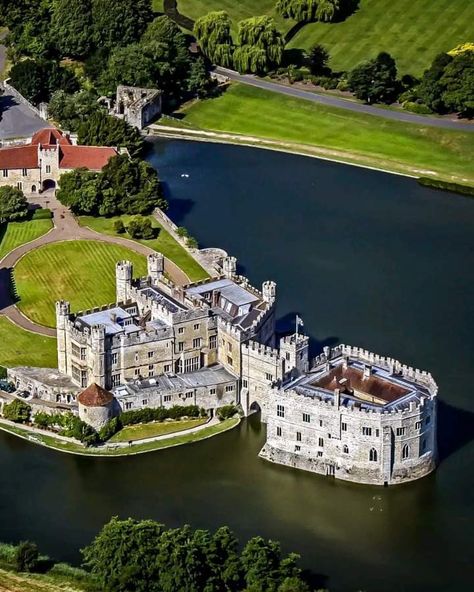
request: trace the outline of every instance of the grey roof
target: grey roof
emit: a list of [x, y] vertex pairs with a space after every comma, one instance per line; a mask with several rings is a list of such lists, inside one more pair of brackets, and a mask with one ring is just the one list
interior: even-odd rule
[[23, 366], [21, 367], [12, 367], [9, 371], [26, 379], [37, 381], [49, 387], [62, 390], [65, 389], [72, 391], [78, 391], [81, 389], [74, 384], [69, 376], [60, 373], [56, 370], [49, 368], [43, 368]]
[[180, 311], [187, 310], [187, 308], [169, 296], [160, 291], [157, 287], [149, 287], [142, 290], [141, 292], [147, 297], [163, 306], [172, 313], [175, 313]]
[[193, 295], [201, 295], [212, 291], [219, 290], [221, 294], [221, 296], [236, 306], [241, 306], [259, 301], [258, 297], [248, 291], [240, 285], [229, 279], [221, 279], [187, 289], [187, 293]]
[[[78, 320], [90, 326], [99, 325], [104, 325], [106, 330], [106, 335], [114, 335], [121, 332], [133, 332], [138, 330], [139, 326], [135, 324], [133, 315], [132, 315], [120, 307], [114, 307], [109, 309], [92, 313], [79, 317]], [[124, 322], [128, 320], [132, 320], [132, 324], [126, 325]]]

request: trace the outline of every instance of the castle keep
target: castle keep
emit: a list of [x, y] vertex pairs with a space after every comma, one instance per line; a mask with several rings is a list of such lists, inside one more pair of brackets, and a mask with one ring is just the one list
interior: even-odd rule
[[98, 430], [113, 416], [125, 410], [193, 404], [205, 408], [211, 417], [217, 408], [227, 404], [240, 404], [244, 415], [261, 410], [261, 420], [267, 424], [267, 439], [259, 455], [265, 460], [341, 479], [370, 484], [389, 485], [420, 478], [433, 470], [437, 462], [436, 419], [437, 386], [430, 374], [410, 368], [395, 360], [344, 345], [329, 349], [314, 360], [310, 360], [308, 337], [297, 332], [278, 340], [275, 331], [276, 283], [265, 281], [260, 291], [249, 284], [248, 279], [237, 274], [235, 257], [223, 257], [220, 276], [179, 287], [164, 276], [164, 258], [159, 252], [148, 256], [147, 277], [134, 279], [132, 264], [124, 260], [116, 264], [116, 304], [72, 314], [68, 301], [57, 302], [58, 373], [44, 369], [12, 368], [8, 373], [18, 388], [30, 391], [34, 397], [52, 404], [68, 405]]

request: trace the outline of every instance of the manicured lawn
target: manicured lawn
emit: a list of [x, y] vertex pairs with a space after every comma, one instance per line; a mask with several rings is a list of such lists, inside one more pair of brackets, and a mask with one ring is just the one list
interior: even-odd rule
[[85, 448], [79, 444], [66, 442], [59, 440], [53, 436], [48, 436], [32, 434], [18, 425], [13, 426], [3, 423], [0, 418], [0, 429], [26, 438], [33, 442], [53, 448], [59, 451], [86, 455], [91, 456], [124, 456], [148, 452], [196, 442], [219, 434], [235, 427], [240, 423], [240, 418], [231, 418], [223, 421], [217, 424], [204, 428], [198, 432], [170, 437], [159, 441], [154, 441], [123, 448], [111, 448], [107, 449], [95, 448]]
[[457, 45], [474, 39], [474, 2], [470, 0], [360, 0], [359, 9], [344, 22], [332, 24], [320, 23], [307, 24], [290, 43], [289, 47], [306, 49], [316, 43], [323, 44], [331, 54], [331, 66], [337, 70], [349, 70], [359, 63], [375, 56], [381, 51], [386, 51], [395, 56], [400, 72], [419, 76], [425, 70], [437, 54], [443, 51], [448, 51]]
[[218, 98], [194, 103], [185, 110], [185, 122], [199, 128], [249, 135], [327, 149], [344, 151], [349, 161], [355, 161], [392, 170], [422, 175], [424, 171], [432, 171], [445, 178], [474, 184], [473, 156], [474, 152], [474, 133], [453, 131], [426, 126], [396, 122], [377, 117], [319, 105], [305, 100], [288, 97], [251, 87], [233, 84], [228, 91]]
[[182, 431], [202, 425], [207, 422], [207, 418], [189, 420], [162, 422], [153, 422], [145, 424], [140, 424], [128, 426], [124, 428], [109, 440], [110, 443], [119, 442], [125, 442], [132, 441], [174, 433]]
[[11, 222], [6, 225], [0, 225], [0, 260], [7, 254], [18, 246], [31, 241], [48, 232], [52, 226], [52, 221], [47, 219], [41, 220], [31, 220], [20, 222]]
[[62, 299], [70, 301], [72, 310], [79, 311], [110, 303], [115, 301], [115, 266], [117, 261], [125, 259], [134, 263], [134, 276], [146, 276], [146, 261], [144, 257], [124, 247], [96, 241], [68, 241], [44, 246], [29, 253], [19, 261], [15, 268], [14, 273], [18, 294], [20, 298], [19, 307], [26, 316], [39, 323], [51, 327], [55, 326], [55, 301]]
[[[147, 246], [152, 249], [160, 252], [166, 257], [172, 261], [185, 272], [192, 281], [196, 281], [208, 277], [207, 273], [169, 233], [161, 227], [157, 220], [153, 216], [149, 216], [153, 226], [159, 230], [157, 238], [149, 240], [139, 240], [137, 241]], [[127, 234], [119, 235], [114, 231], [114, 223], [118, 217], [108, 218], [96, 218], [88, 216], [83, 216], [79, 218], [79, 222], [82, 226], [86, 226], [98, 232], [114, 236], [121, 236], [125, 238], [130, 238]], [[131, 217], [125, 215], [120, 217], [126, 227]]]
[[4, 317], [0, 316], [0, 365], [8, 367], [29, 365], [40, 367], [57, 367], [57, 358], [56, 339], [54, 338], [37, 335], [19, 328]]

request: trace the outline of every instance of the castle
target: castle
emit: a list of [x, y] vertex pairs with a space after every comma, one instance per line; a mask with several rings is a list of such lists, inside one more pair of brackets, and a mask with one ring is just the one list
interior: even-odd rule
[[193, 404], [205, 408], [211, 417], [216, 409], [227, 404], [239, 404], [245, 416], [261, 410], [261, 420], [267, 424], [267, 439], [259, 455], [265, 460], [346, 480], [381, 485], [389, 485], [419, 478], [432, 471], [437, 463], [436, 418], [437, 386], [430, 374], [407, 367], [397, 361], [344, 345], [329, 350], [310, 361], [308, 337], [298, 332], [278, 340], [275, 330], [276, 284], [266, 280], [259, 291], [244, 277], [237, 274], [235, 257], [223, 257], [220, 276], [184, 286], [177, 286], [164, 276], [164, 259], [160, 253], [148, 255], [147, 277], [134, 279], [132, 264], [124, 260], [116, 264], [116, 303], [100, 308], [73, 314], [68, 303], [60, 300], [56, 305], [58, 348], [58, 373], [44, 369], [12, 368], [7, 372], [18, 388], [30, 391], [35, 398], [54, 404], [68, 405], [77, 410], [81, 418], [98, 429], [116, 414], [125, 410]]
[[14, 186], [28, 194], [36, 194], [49, 189], [57, 189], [61, 174], [80, 168], [84, 168], [94, 171], [100, 171], [112, 157], [118, 154], [116, 148], [93, 146], [81, 146], [74, 144], [72, 139], [65, 133], [53, 128], [46, 128], [35, 133], [32, 137], [30, 143], [23, 145], [0, 148], [0, 186], [10, 185]]

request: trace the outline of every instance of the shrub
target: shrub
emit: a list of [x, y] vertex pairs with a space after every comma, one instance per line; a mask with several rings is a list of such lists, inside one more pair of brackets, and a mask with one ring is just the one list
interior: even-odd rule
[[109, 421], [100, 429], [99, 433], [99, 437], [102, 442], [109, 440], [112, 436], [122, 429], [122, 423], [120, 417], [115, 417]]
[[428, 115], [434, 112], [427, 106], [421, 103], [414, 102], [410, 101], [405, 101], [402, 106], [405, 110], [418, 114], [424, 114]]
[[51, 426], [52, 425], [51, 421], [53, 416], [49, 415], [48, 413], [42, 412], [38, 412], [33, 416], [33, 421], [38, 427], [43, 428], [47, 428]]
[[10, 565], [15, 565], [16, 546], [4, 543], [0, 543], [0, 562], [9, 564]]
[[126, 231], [123, 221], [120, 219], [118, 219], [114, 222], [113, 227], [114, 231], [118, 234], [122, 234], [125, 233], [125, 229]]
[[179, 237], [183, 238], [187, 238], [189, 235], [189, 231], [184, 227], [178, 227], [177, 229], [177, 233]]
[[198, 417], [202, 416], [202, 409], [195, 405], [188, 406], [174, 406], [168, 409], [162, 407], [156, 408], [149, 408], [127, 411], [120, 415], [120, 421], [122, 426], [133, 425], [141, 423], [148, 423], [154, 421], [162, 421], [166, 419], [179, 419], [182, 417]]
[[189, 236], [186, 241], [187, 246], [191, 248], [197, 249], [199, 245], [198, 246], [198, 242], [196, 238]]
[[226, 405], [221, 407], [217, 409], [216, 414], [220, 421], [224, 421], [225, 420], [233, 417], [238, 411], [237, 407], [235, 405], [229, 404], [231, 405]]
[[4, 418], [17, 423], [25, 423], [29, 421], [31, 413], [31, 409], [30, 405], [19, 399], [15, 399], [15, 400], [8, 404], [4, 405], [3, 412]]
[[34, 210], [31, 217], [32, 220], [49, 219], [50, 219], [54, 216], [49, 208], [39, 208], [35, 210]]
[[153, 239], [155, 235], [155, 231], [153, 227], [149, 218], [141, 216], [136, 216], [131, 219], [127, 228], [127, 231], [130, 236], [135, 239]]
[[15, 559], [15, 565], [16, 571], [32, 573], [38, 568], [39, 558], [39, 551], [37, 545], [29, 541], [24, 541], [19, 544], [16, 550]]

